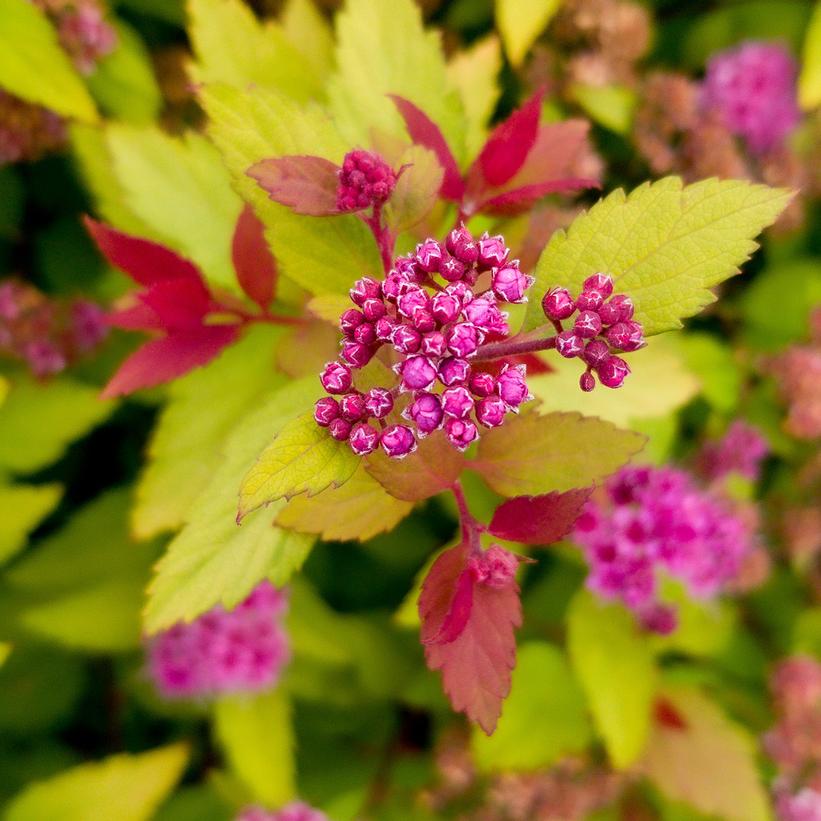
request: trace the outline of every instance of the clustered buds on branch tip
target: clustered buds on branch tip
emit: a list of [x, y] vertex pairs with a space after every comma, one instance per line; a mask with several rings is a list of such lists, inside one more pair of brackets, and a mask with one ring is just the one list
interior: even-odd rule
[[339, 172], [339, 182], [337, 192], [337, 208], [341, 211], [355, 211], [382, 205], [388, 200], [396, 185], [397, 175], [379, 155], [360, 149], [347, 153]]
[[[526, 386], [524, 366], [505, 363], [495, 374], [473, 368], [470, 361], [485, 341], [505, 339], [508, 335], [507, 315], [499, 309], [498, 302], [523, 302], [534, 279], [520, 271], [517, 260], [508, 260], [509, 252], [502, 237], [484, 235], [476, 240], [463, 225], [451, 231], [443, 245], [432, 238], [420, 243], [413, 254], [397, 258], [382, 283], [366, 276], [355, 283], [349, 294], [356, 307], [345, 311], [339, 320], [343, 335], [341, 361], [327, 363], [319, 379], [329, 395], [316, 402], [314, 418], [337, 440], [348, 442], [356, 455], [369, 455], [380, 443], [387, 456], [401, 458], [416, 450], [417, 440], [443, 428], [450, 444], [462, 451], [480, 436], [477, 424], [489, 428], [501, 425], [507, 412], [516, 412], [521, 404], [532, 398]], [[353, 387], [353, 370], [363, 368], [382, 346], [389, 344], [399, 356], [392, 368], [400, 379], [392, 388], [376, 388], [363, 395]], [[414, 426], [382, 422], [393, 409], [396, 398], [408, 392], [412, 398], [400, 415]], [[370, 418], [379, 421], [380, 430], [369, 423]]]
[[[646, 346], [642, 325], [633, 319], [634, 307], [629, 297], [622, 294], [613, 295], [613, 280], [607, 273], [595, 273], [584, 281], [582, 293], [574, 300], [567, 289], [559, 287], [548, 290], [542, 301], [542, 308], [547, 318], [552, 321], [559, 331], [555, 341], [556, 350], [565, 358], [581, 358], [588, 367], [580, 378], [580, 388], [586, 392], [592, 391], [595, 386], [594, 372], [602, 385], [611, 388], [619, 388], [631, 371], [628, 364], [612, 352], [632, 352]], [[573, 329], [561, 330], [561, 322], [570, 318], [576, 313]]]

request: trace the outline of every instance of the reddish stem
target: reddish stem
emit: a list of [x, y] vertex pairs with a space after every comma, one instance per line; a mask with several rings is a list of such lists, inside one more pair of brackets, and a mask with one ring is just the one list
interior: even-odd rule
[[459, 515], [463, 538], [465, 542], [470, 548], [473, 553], [481, 553], [480, 537], [480, 533], [484, 530], [484, 526], [473, 517], [468, 507], [467, 500], [460, 482], [457, 479], [451, 487], [451, 490], [455, 498]]
[[556, 342], [556, 336], [552, 336], [544, 338], [519, 340], [513, 339], [480, 346], [473, 361], [488, 361], [555, 348]]
[[395, 238], [387, 227], [382, 224], [382, 208], [381, 204], [374, 204], [371, 216], [366, 216], [362, 215], [362, 219], [369, 227], [377, 243], [379, 249], [384, 270], [386, 274], [390, 271], [392, 261], [395, 242]]

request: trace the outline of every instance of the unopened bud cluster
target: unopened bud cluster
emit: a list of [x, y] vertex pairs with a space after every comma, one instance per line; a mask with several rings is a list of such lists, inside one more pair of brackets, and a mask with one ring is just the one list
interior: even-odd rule
[[226, 693], [259, 691], [274, 686], [289, 656], [289, 645], [281, 620], [287, 607], [287, 593], [276, 589], [267, 581], [263, 581], [233, 610], [227, 611], [220, 605], [189, 623], [179, 623], [151, 639], [147, 647], [148, 671], [158, 690], [166, 698], [208, 697]]
[[[555, 340], [556, 351], [565, 358], [579, 357], [588, 366], [580, 378], [580, 388], [586, 392], [593, 391], [596, 382], [594, 373], [602, 385], [611, 388], [619, 388], [630, 373], [629, 365], [617, 353], [636, 351], [646, 345], [641, 324], [633, 320], [634, 307], [630, 297], [620, 294], [613, 295], [613, 279], [606, 273], [595, 273], [584, 281], [582, 292], [574, 299], [566, 288], [553, 288], [544, 295], [542, 306], [546, 317], [551, 320], [559, 332]], [[561, 322], [574, 318], [572, 328], [564, 329]]]
[[[479, 426], [491, 428], [501, 425], [508, 412], [516, 412], [522, 403], [532, 398], [527, 388], [525, 366], [506, 363], [494, 373], [478, 369], [471, 362], [484, 342], [506, 339], [509, 332], [506, 313], [500, 310], [499, 302], [524, 302], [533, 279], [521, 271], [516, 260], [508, 261], [509, 252], [501, 236], [474, 238], [463, 226], [452, 231], [443, 245], [431, 238], [420, 243], [413, 254], [395, 259], [394, 266], [382, 282], [367, 277], [356, 282], [349, 295], [356, 306], [344, 312], [339, 322], [343, 335], [341, 359], [327, 364], [319, 378], [328, 394], [315, 404], [315, 420], [337, 440], [348, 441], [355, 454], [368, 455], [380, 445], [388, 456], [400, 459], [415, 450], [418, 440], [442, 428], [451, 445], [462, 451], [479, 437]], [[353, 387], [353, 371], [363, 368], [383, 346], [398, 378], [398, 383], [361, 393]], [[387, 424], [386, 419], [401, 399], [405, 405], [401, 414], [410, 424]]]
[[492, 544], [487, 549], [471, 557], [468, 562], [468, 569], [475, 582], [497, 590], [506, 589], [514, 583], [515, 575], [520, 559], [516, 554], [506, 550], [497, 544]]
[[57, 374], [100, 344], [108, 333], [102, 308], [95, 303], [85, 300], [77, 300], [66, 303], [50, 299], [33, 287], [16, 280], [8, 280], [0, 284], [0, 354], [25, 362], [36, 377], [43, 378]]
[[377, 155], [360, 149], [349, 152], [344, 158], [339, 174], [339, 180], [337, 192], [337, 208], [341, 211], [355, 211], [382, 205], [390, 196], [396, 184], [397, 174]]

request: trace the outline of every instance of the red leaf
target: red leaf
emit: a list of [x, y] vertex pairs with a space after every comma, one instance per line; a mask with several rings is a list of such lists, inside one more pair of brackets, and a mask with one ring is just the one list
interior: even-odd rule
[[239, 284], [250, 299], [259, 305], [264, 311], [273, 300], [277, 273], [276, 262], [264, 237], [264, 225], [256, 216], [250, 206], [246, 204], [237, 221], [232, 242], [232, 253], [233, 263]]
[[538, 496], [526, 496], [516, 497], [505, 502], [497, 508], [489, 527], [491, 533], [500, 538], [525, 544], [550, 544], [558, 540], [571, 531], [585, 503], [592, 492], [592, 487], [566, 491], [562, 493], [554, 492]]
[[575, 192], [588, 188], [600, 188], [599, 182], [593, 179], [569, 178], [523, 186], [492, 197], [480, 203], [475, 211], [483, 213], [504, 216], [512, 216], [528, 211], [537, 200], [549, 194], [556, 193], [566, 194]]
[[660, 725], [669, 729], [683, 731], [688, 729], [688, 725], [684, 717], [671, 702], [664, 698], [660, 698], [655, 702], [654, 713], [655, 719]]
[[506, 357], [504, 361], [513, 364], [525, 364], [528, 376], [534, 376], [549, 373], [553, 373], [554, 369], [544, 360], [533, 354], [521, 354], [516, 356]]
[[196, 367], [204, 365], [218, 355], [220, 351], [236, 339], [239, 329], [238, 325], [212, 325], [176, 332], [146, 343], [125, 360], [102, 392], [103, 399], [128, 394], [140, 389], [153, 387], [179, 377]]
[[523, 165], [537, 138], [543, 93], [541, 88], [522, 106], [496, 127], [488, 139], [477, 160], [478, 167], [489, 186], [499, 186], [511, 179]]
[[163, 280], [184, 278], [201, 279], [199, 271], [191, 262], [163, 246], [153, 242], [122, 233], [113, 228], [86, 216], [83, 223], [101, 252], [113, 266], [121, 269], [140, 285], [148, 286]]
[[444, 172], [440, 193], [443, 198], [459, 202], [462, 198], [464, 193], [464, 183], [457, 163], [440, 129], [425, 113], [409, 100], [397, 95], [389, 95], [405, 122], [409, 134], [414, 143], [424, 146], [435, 153]]
[[197, 279], [178, 279], [162, 281], [153, 285], [146, 291], [138, 294], [138, 299], [156, 315], [162, 327], [169, 331], [194, 328], [202, 325], [202, 320], [211, 307], [211, 300], [209, 292], [201, 280]]
[[540, 127], [535, 143], [526, 160], [508, 188], [517, 188], [522, 186], [570, 178], [589, 177], [597, 180], [596, 170], [601, 167], [588, 138], [589, 124], [586, 120], [574, 119], [558, 123], [547, 124]]
[[515, 629], [521, 625], [521, 608], [518, 585], [512, 579], [509, 585], [501, 589], [476, 582], [467, 567], [470, 551], [463, 543], [446, 551], [436, 560], [424, 582], [419, 601], [419, 610], [422, 623], [421, 636], [429, 669], [442, 671], [444, 689], [455, 710], [464, 712], [488, 734], [493, 732], [500, 714], [502, 702], [510, 691], [510, 672], [515, 665]]
[[262, 160], [248, 169], [247, 174], [256, 180], [273, 201], [289, 207], [297, 213], [315, 216], [325, 216], [337, 213], [338, 166], [321, 157], [302, 155], [293, 155]]
[[159, 331], [165, 328], [158, 314], [142, 301], [128, 307], [113, 311], [106, 315], [106, 321], [110, 326], [133, 331]]

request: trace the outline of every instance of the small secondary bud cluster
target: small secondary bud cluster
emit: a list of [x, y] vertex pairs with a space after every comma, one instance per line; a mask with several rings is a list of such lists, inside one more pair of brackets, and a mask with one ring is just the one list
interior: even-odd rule
[[272, 811], [256, 806], [247, 807], [238, 815], [235, 821], [329, 821], [328, 817], [322, 812], [300, 801], [292, 802], [278, 810]]
[[355, 211], [384, 204], [390, 196], [396, 184], [397, 176], [391, 168], [379, 155], [363, 150], [354, 150], [345, 155], [340, 172], [337, 193], [337, 208], [341, 211]]
[[[575, 300], [566, 288], [552, 288], [545, 295], [541, 303], [546, 316], [558, 330], [555, 342], [556, 351], [565, 358], [580, 357], [587, 367], [580, 379], [580, 388], [586, 392], [593, 391], [596, 382], [594, 372], [602, 385], [611, 388], [619, 388], [631, 371], [628, 365], [617, 353], [636, 351], [646, 345], [641, 324], [633, 320], [634, 306], [629, 297], [621, 294], [613, 295], [613, 280], [607, 273], [595, 273], [584, 281], [582, 291]], [[575, 316], [572, 328], [563, 329], [561, 323]]]
[[742, 420], [735, 420], [720, 439], [706, 443], [698, 456], [698, 471], [708, 481], [717, 480], [731, 473], [737, 473], [749, 480], [756, 481], [761, 474], [761, 463], [769, 453], [769, 444], [757, 428]]
[[[509, 332], [506, 313], [500, 310], [499, 302], [523, 302], [534, 279], [521, 271], [516, 260], [508, 261], [509, 251], [501, 237], [482, 236], [476, 240], [463, 226], [452, 231], [444, 245], [430, 238], [418, 245], [414, 254], [398, 258], [382, 283], [367, 277], [357, 281], [349, 293], [356, 307], [344, 311], [339, 322], [343, 334], [341, 360], [328, 363], [319, 378], [328, 395], [315, 403], [315, 420], [336, 439], [349, 442], [355, 454], [365, 456], [381, 445], [388, 457], [401, 458], [416, 450], [417, 440], [442, 428], [450, 444], [462, 451], [479, 437], [479, 427], [493, 428], [502, 424], [507, 413], [517, 412], [520, 405], [532, 398], [527, 387], [525, 366], [506, 363], [495, 374], [475, 368], [471, 363], [484, 341], [505, 339]], [[383, 346], [399, 383], [359, 393], [353, 385], [353, 371], [363, 368]], [[400, 415], [411, 424], [387, 424], [386, 418], [407, 395], [408, 400]]]
[[468, 562], [468, 569], [475, 582], [497, 590], [506, 589], [514, 583], [515, 575], [521, 558], [497, 544], [492, 544], [485, 550], [478, 554], [471, 557]]
[[9, 280], [0, 284], [0, 354], [25, 362], [36, 377], [44, 378], [60, 372], [96, 347], [105, 337], [108, 330], [102, 308], [94, 303], [86, 300], [77, 300], [65, 303], [50, 299], [33, 287], [16, 280]]
[[190, 623], [179, 623], [149, 640], [147, 648], [148, 672], [162, 695], [168, 699], [213, 696], [225, 693], [260, 691], [274, 686], [289, 656], [288, 639], [280, 621], [287, 607], [287, 593], [276, 589], [267, 581], [262, 581], [240, 605], [229, 611], [218, 605]]
[[738, 515], [720, 498], [698, 487], [689, 473], [670, 467], [626, 467], [607, 483], [602, 498], [589, 501], [577, 522], [572, 538], [583, 548], [590, 569], [587, 586], [607, 600], [618, 599], [633, 611], [647, 629], [661, 633], [670, 633], [676, 626], [676, 612], [660, 602], [658, 596], [659, 578], [665, 574], [681, 581], [692, 596], [704, 599], [715, 595], [736, 579], [746, 558], [756, 547], [748, 519]]

